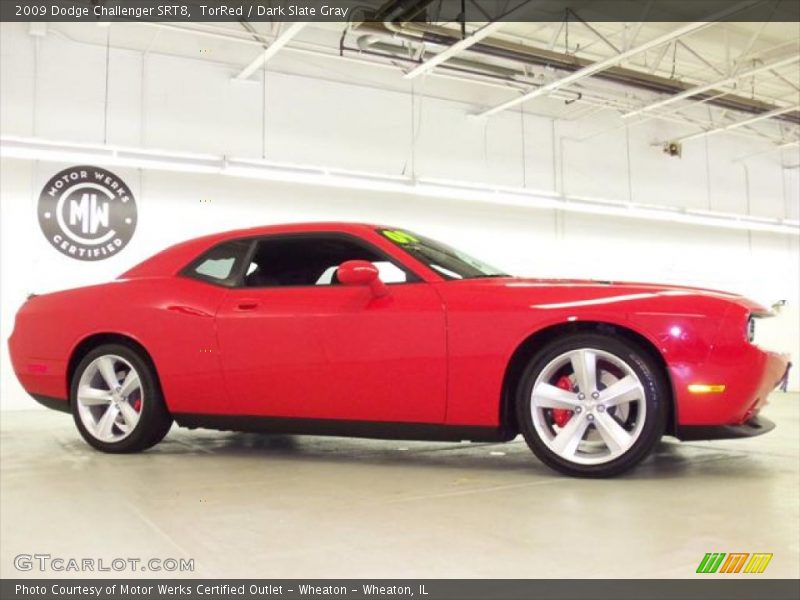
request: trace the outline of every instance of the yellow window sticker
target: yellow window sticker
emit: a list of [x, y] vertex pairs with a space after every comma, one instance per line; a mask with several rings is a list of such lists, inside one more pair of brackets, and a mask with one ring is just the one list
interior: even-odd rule
[[410, 234], [406, 232], [399, 230], [383, 230], [382, 233], [384, 236], [396, 243], [401, 244], [407, 244], [420, 242], [417, 238]]

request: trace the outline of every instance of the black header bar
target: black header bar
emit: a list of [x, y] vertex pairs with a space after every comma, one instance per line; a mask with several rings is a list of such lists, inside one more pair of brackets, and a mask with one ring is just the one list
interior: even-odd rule
[[460, 22], [463, 5], [466, 22], [478, 24], [491, 21], [526, 22], [588, 21], [593, 22], [688, 22], [701, 21], [800, 22], [800, 2], [796, 0], [469, 0], [462, 4], [461, 0], [117, 0], [0, 0], [0, 21], [43, 22], [154, 21], [175, 22], [296, 21], [319, 22], [399, 21]]

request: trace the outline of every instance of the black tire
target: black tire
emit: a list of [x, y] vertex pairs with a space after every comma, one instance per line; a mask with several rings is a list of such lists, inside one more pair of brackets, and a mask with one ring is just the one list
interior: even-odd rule
[[[159, 443], [166, 435], [171, 427], [173, 420], [166, 407], [158, 379], [154, 369], [149, 360], [136, 350], [126, 345], [118, 344], [104, 344], [92, 350], [84, 356], [77, 367], [70, 383], [70, 403], [74, 421], [79, 432], [86, 442], [97, 450], [109, 453], [133, 453], [145, 450]], [[139, 419], [132, 431], [120, 441], [109, 442], [98, 439], [87, 429], [79, 413], [78, 388], [82, 374], [96, 359], [106, 355], [118, 356], [129, 362], [137, 372], [141, 383], [142, 401]]]
[[[544, 463], [559, 472], [578, 477], [599, 478], [616, 476], [631, 469], [648, 456], [662, 436], [666, 425], [670, 396], [663, 369], [651, 355], [637, 344], [625, 339], [599, 333], [581, 333], [567, 336], [554, 340], [542, 348], [532, 357], [523, 373], [516, 395], [516, 412], [520, 430], [533, 453]], [[589, 465], [568, 460], [549, 448], [536, 429], [533, 422], [531, 395], [537, 379], [545, 368], [563, 354], [577, 349], [596, 349], [613, 355], [628, 365], [639, 379], [644, 390], [645, 417], [644, 423], [637, 439], [623, 454], [607, 462]]]

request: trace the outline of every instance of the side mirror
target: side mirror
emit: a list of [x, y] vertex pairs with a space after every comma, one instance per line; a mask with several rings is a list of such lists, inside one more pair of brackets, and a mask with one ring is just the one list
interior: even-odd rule
[[336, 276], [341, 284], [349, 286], [361, 285], [370, 287], [372, 292], [375, 297], [381, 297], [388, 294], [388, 289], [384, 283], [380, 280], [378, 269], [372, 263], [362, 260], [351, 260], [343, 263], [337, 269]]

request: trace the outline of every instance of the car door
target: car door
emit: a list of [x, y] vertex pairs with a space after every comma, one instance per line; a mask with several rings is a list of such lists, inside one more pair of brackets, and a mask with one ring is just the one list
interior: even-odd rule
[[[446, 399], [446, 350], [444, 309], [438, 293], [409, 270], [363, 240], [341, 233], [319, 233], [311, 234], [278, 234], [255, 240], [251, 258], [240, 285], [229, 290], [217, 315], [217, 330], [224, 378], [232, 401], [242, 415], [371, 421], [431, 423], [444, 423]], [[390, 294], [377, 298], [367, 286], [337, 285], [335, 270], [343, 261], [356, 259], [368, 260], [379, 267]]]

